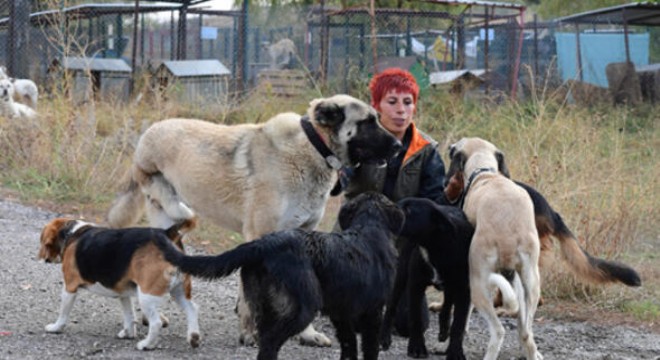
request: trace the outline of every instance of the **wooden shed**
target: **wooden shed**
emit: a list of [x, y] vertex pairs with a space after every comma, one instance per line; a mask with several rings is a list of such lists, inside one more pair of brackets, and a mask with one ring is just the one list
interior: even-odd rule
[[99, 99], [115, 101], [117, 100], [124, 101], [128, 100], [130, 94], [131, 68], [123, 59], [90, 58], [82, 57], [64, 57], [62, 60], [56, 59], [52, 61], [48, 71], [51, 78], [64, 76], [70, 83], [66, 84], [68, 90], [73, 97], [74, 101], [79, 102], [86, 101], [92, 99], [100, 100]]
[[231, 75], [231, 73], [219, 60], [182, 60], [180, 61], [164, 61], [155, 71], [154, 78], [159, 89], [164, 92], [165, 96], [171, 99], [185, 102], [202, 103], [217, 102], [226, 96]]

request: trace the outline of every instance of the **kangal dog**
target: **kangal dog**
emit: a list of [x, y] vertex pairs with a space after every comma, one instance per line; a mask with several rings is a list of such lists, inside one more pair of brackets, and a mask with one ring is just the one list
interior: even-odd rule
[[504, 329], [499, 320], [493, 304], [492, 287], [497, 287], [501, 291], [505, 307], [510, 311], [518, 313], [518, 329], [520, 343], [528, 360], [537, 360], [542, 359], [534, 340], [532, 326], [540, 294], [539, 260], [540, 250], [540, 242], [536, 228], [533, 202], [526, 191], [497, 170], [504, 167], [504, 155], [492, 144], [480, 138], [465, 138], [452, 145], [452, 162], [448, 176], [457, 171], [461, 171], [465, 179], [469, 179], [465, 192], [463, 209], [470, 223], [476, 228], [469, 251], [469, 273], [471, 292], [471, 299], [475, 307], [489, 324], [490, 339], [484, 359], [489, 360], [497, 359], [504, 336]]
[[[199, 120], [185, 119], [164, 120], [153, 125], [141, 136], [136, 149], [130, 182], [125, 191], [117, 200], [108, 214], [108, 221], [114, 227], [125, 227], [139, 220], [145, 205], [151, 226], [167, 228], [178, 219], [192, 218], [193, 211], [221, 226], [242, 233], [244, 240], [249, 241], [271, 232], [301, 227], [308, 230], [314, 229], [320, 221], [332, 189], [338, 192], [347, 179], [344, 175], [350, 168], [365, 163], [383, 163], [401, 148], [401, 144], [378, 123], [376, 111], [366, 103], [346, 95], [336, 95], [331, 97], [312, 100], [305, 116], [289, 113], [280, 114], [261, 124], [221, 125]], [[254, 343], [254, 324], [241, 294], [238, 308], [242, 342]], [[301, 342], [325, 346], [330, 346], [330, 340], [324, 335], [315, 331], [311, 325], [301, 335]]]

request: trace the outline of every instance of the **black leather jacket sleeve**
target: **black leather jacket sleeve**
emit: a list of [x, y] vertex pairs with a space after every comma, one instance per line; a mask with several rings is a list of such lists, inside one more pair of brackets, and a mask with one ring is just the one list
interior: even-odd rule
[[434, 148], [431, 156], [428, 156], [424, 165], [420, 181], [420, 186], [418, 196], [431, 199], [439, 204], [445, 205], [449, 204], [444, 195], [444, 188], [445, 166], [436, 148]]

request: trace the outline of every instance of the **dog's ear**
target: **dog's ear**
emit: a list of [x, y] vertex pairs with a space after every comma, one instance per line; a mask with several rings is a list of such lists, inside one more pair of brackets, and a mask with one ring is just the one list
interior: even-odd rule
[[331, 127], [335, 127], [339, 125], [344, 122], [345, 118], [345, 114], [343, 108], [334, 103], [321, 100], [316, 102], [314, 106], [314, 119], [320, 124], [324, 126]]
[[357, 206], [355, 201], [349, 201], [344, 203], [341, 208], [338, 215], [338, 220], [341, 230], [346, 229], [350, 226], [355, 214], [357, 210]]
[[498, 164], [498, 171], [505, 176], [505, 177], [510, 178], [510, 174], [507, 166], [505, 160], [504, 154], [500, 151], [496, 151], [495, 156], [497, 160]]
[[455, 152], [451, 155], [450, 160], [451, 162], [444, 181], [444, 186], [447, 187], [454, 176], [456, 174], [464, 171], [465, 164], [467, 160], [466, 155], [462, 152]]
[[69, 219], [61, 218], [57, 218], [50, 222], [43, 229], [40, 238], [41, 245], [38, 256], [39, 259], [50, 260], [54, 260], [59, 256], [61, 249], [61, 233]]
[[455, 144], [451, 144], [448, 149], [449, 153], [449, 158], [452, 159], [456, 151], [456, 148]]
[[391, 232], [397, 235], [400, 233], [403, 228], [405, 221], [405, 217], [404, 213], [400, 208], [393, 204], [389, 204], [387, 213], [388, 215], [388, 222], [389, 228]]
[[452, 204], [456, 202], [460, 197], [463, 192], [465, 185], [464, 176], [462, 171], [457, 171], [450, 177], [445, 185], [444, 193], [447, 200]]

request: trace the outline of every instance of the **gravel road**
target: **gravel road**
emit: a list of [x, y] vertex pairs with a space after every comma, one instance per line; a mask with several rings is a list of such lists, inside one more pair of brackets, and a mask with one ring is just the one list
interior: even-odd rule
[[[83, 292], [79, 295], [71, 315], [71, 320], [62, 334], [47, 334], [44, 330], [45, 325], [54, 321], [57, 316], [62, 279], [59, 265], [40, 263], [36, 258], [41, 227], [58, 214], [0, 199], [0, 327], [0, 359], [130, 359], [134, 358], [163, 360], [187, 358], [212, 359], [255, 359], [257, 348], [238, 346], [237, 341], [237, 318], [233, 311], [236, 300], [237, 279], [235, 275], [220, 281], [213, 282], [194, 280], [193, 285], [193, 299], [200, 307], [200, 325], [203, 338], [200, 348], [190, 349], [185, 340], [185, 321], [183, 315], [171, 300], [164, 309], [170, 320], [170, 326], [163, 330], [157, 350], [142, 352], [135, 349], [136, 340], [121, 340], [114, 337], [121, 327], [121, 313], [118, 301]], [[660, 335], [625, 326], [604, 326], [591, 323], [566, 322], [546, 319], [535, 323], [534, 330], [539, 348], [546, 360], [559, 359], [587, 360], [644, 359], [660, 360]], [[287, 342], [280, 353], [280, 359], [339, 359], [339, 349], [335, 341], [331, 348], [304, 347], [292, 340]], [[470, 360], [483, 357], [488, 336], [485, 324], [479, 316], [473, 316], [465, 343], [466, 354]], [[499, 359], [513, 359], [522, 356], [518, 346], [514, 319], [503, 319], [508, 332]], [[394, 336], [392, 349], [381, 353], [380, 359], [406, 359], [406, 339]], [[437, 325], [434, 320], [427, 334], [427, 343], [432, 350], [444, 349], [445, 344], [436, 343]], [[316, 318], [315, 327], [331, 336], [334, 330], [326, 318]], [[139, 327], [140, 336], [146, 335], [146, 328]], [[430, 358], [443, 359], [442, 355], [434, 354]], [[188, 249], [193, 253], [200, 253], [194, 249]]]

